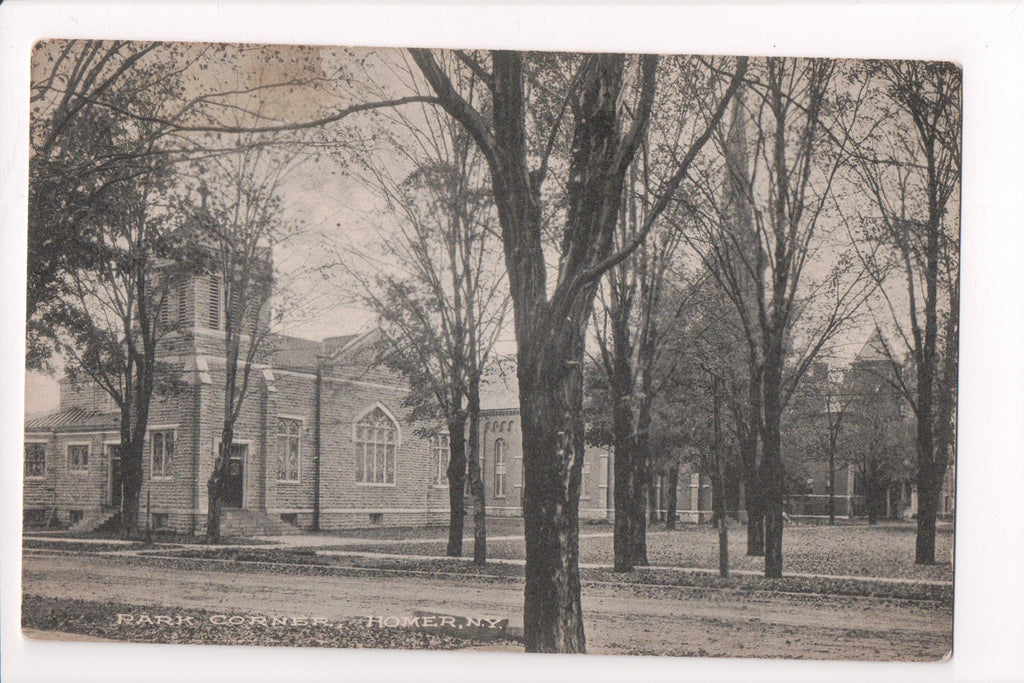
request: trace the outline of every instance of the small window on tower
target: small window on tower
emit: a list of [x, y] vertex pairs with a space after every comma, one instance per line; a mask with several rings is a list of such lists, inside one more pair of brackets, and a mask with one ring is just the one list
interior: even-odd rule
[[206, 323], [210, 329], [220, 329], [221, 325], [221, 284], [219, 278], [215, 275], [208, 276], [207, 315]]
[[180, 283], [176, 289], [177, 293], [177, 318], [179, 323], [184, 327], [190, 327], [191, 325], [188, 321], [188, 283]]
[[170, 311], [171, 309], [171, 293], [169, 290], [160, 304], [158, 314], [159, 325], [162, 330], [166, 330], [170, 327], [171, 321]]

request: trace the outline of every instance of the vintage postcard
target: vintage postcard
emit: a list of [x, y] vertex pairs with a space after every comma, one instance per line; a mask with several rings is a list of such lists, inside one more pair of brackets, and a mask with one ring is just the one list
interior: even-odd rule
[[964, 68], [953, 61], [343, 46], [52, 38], [32, 47], [29, 92], [24, 447], [22, 465], [21, 630], [28, 640], [503, 653], [557, 653], [884, 662], [943, 662], [953, 654], [954, 543], [957, 514], [961, 175]]
[[34, 48], [32, 77], [27, 364], [57, 378], [57, 401], [25, 420], [23, 625], [27, 635], [156, 642], [886, 660], [938, 660], [951, 652], [958, 293], [961, 72], [954, 64], [933, 62], [382, 49], [49, 39]]

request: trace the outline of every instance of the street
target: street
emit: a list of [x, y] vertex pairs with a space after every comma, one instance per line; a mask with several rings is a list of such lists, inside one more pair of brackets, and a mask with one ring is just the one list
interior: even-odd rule
[[[952, 606], [932, 603], [832, 596], [584, 583], [582, 596], [589, 653], [771, 657], [866, 660], [939, 660], [951, 650]], [[24, 557], [23, 592], [44, 597], [104, 601], [171, 608], [200, 608], [232, 614], [252, 613], [334, 619], [375, 615], [405, 616], [416, 610], [462, 615], [508, 618], [513, 625], [522, 625], [522, 582], [495, 583], [473, 579], [431, 579], [418, 576], [314, 576], [204, 570], [198, 571], [136, 565], [126, 558], [85, 555], [54, 555], [28, 552]]]

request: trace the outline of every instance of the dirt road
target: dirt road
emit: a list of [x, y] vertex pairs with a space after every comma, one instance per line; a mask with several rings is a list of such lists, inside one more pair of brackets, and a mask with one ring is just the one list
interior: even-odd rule
[[[944, 657], [952, 647], [952, 606], [873, 599], [634, 586], [584, 584], [582, 595], [590, 653], [647, 654], [877, 660], [934, 660]], [[83, 555], [71, 556], [28, 554], [24, 557], [23, 592], [40, 596], [217, 610], [228, 614], [257, 613], [334, 619], [375, 615], [404, 616], [418, 610], [473, 616], [508, 617], [512, 624], [521, 624], [522, 584], [395, 576], [311, 576], [188, 570], [137, 566], [121, 558]]]

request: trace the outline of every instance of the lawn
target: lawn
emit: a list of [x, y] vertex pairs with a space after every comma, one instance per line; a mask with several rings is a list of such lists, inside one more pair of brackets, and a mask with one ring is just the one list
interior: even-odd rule
[[[938, 580], [951, 580], [953, 535], [948, 529], [937, 532], [936, 566], [919, 566], [914, 564], [915, 529], [912, 524], [874, 526], [794, 526], [785, 528], [783, 544], [784, 571], [788, 573], [805, 573]], [[686, 525], [675, 531], [656, 530], [648, 534], [648, 558], [651, 565], [718, 568], [718, 532], [711, 527]], [[611, 526], [585, 525], [580, 528], [580, 563], [610, 564], [613, 558]], [[763, 558], [746, 556], [746, 532], [743, 526], [733, 526], [729, 532], [730, 568], [759, 571], [763, 569]], [[435, 541], [397, 545], [348, 545], [345, 549], [433, 556], [442, 556], [446, 548], [443, 542]], [[524, 559], [524, 544], [522, 540], [492, 540], [488, 545], [488, 557], [494, 559]], [[472, 553], [472, 530], [467, 530], [463, 554]], [[489, 519], [489, 536], [500, 536], [493, 528]]]
[[[413, 527], [386, 527], [322, 531], [316, 534], [324, 539], [324, 547], [330, 547], [329, 542], [330, 538], [359, 539], [378, 541], [404, 541], [416, 539], [423, 539], [425, 543], [440, 543], [441, 551], [445, 550], [448, 533], [448, 525]], [[514, 536], [522, 537], [523, 533], [522, 519], [517, 517], [492, 517], [487, 519], [487, 532], [489, 537]], [[472, 518], [467, 518], [464, 528], [464, 539], [471, 547], [474, 530]], [[336, 546], [340, 548], [348, 548], [350, 544]]]

